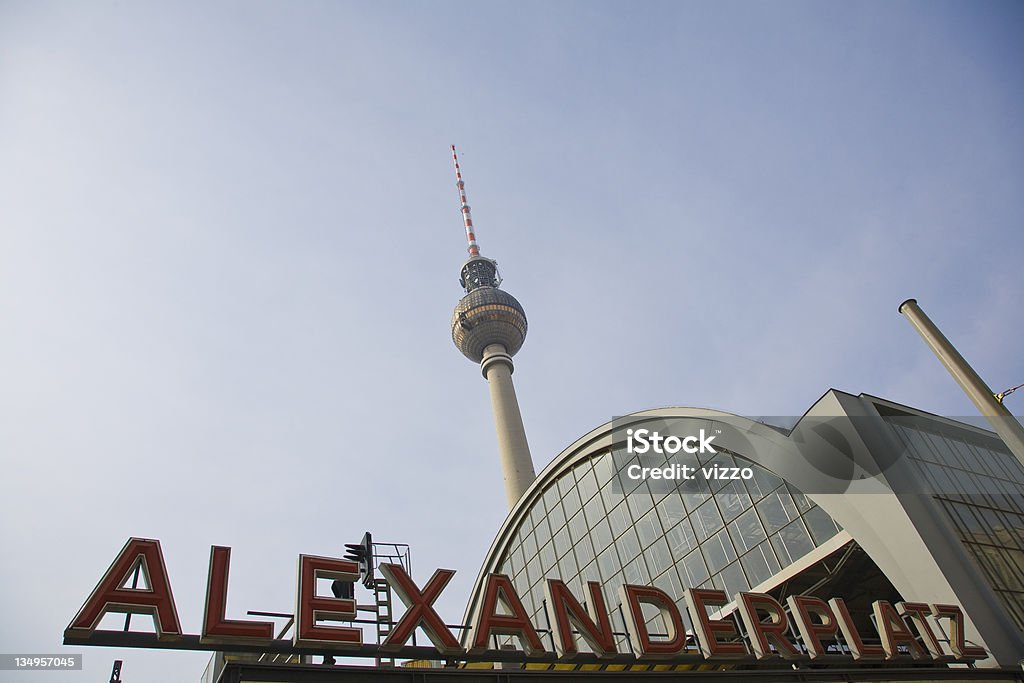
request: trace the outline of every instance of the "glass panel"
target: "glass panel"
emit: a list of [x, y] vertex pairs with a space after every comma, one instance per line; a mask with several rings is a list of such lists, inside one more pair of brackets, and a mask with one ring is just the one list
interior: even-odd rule
[[652, 581], [653, 585], [665, 592], [675, 600], [680, 600], [683, 596], [683, 586], [675, 569], [670, 569]]
[[523, 540], [523, 549], [524, 555], [527, 559], [535, 557], [537, 554], [538, 548], [536, 538], [534, 534], [530, 532]]
[[556, 557], [553, 543], [549, 542], [540, 550], [541, 565], [545, 573], [546, 574], [551, 572], [551, 570], [555, 568], [555, 561]]
[[582, 509], [582, 504], [580, 500], [579, 495], [575, 488], [575, 483], [571, 474], [566, 474], [559, 481], [559, 490], [562, 495], [561, 503], [562, 503], [565, 513], [568, 517], [572, 517], [575, 513]]
[[702, 504], [691, 517], [691, 521], [698, 538], [702, 541], [715, 533], [725, 526], [714, 499], [711, 499]]
[[545, 509], [550, 512], [553, 507], [558, 504], [559, 500], [561, 499], [561, 495], [556, 485], [552, 485], [545, 490], [542, 497], [544, 502]]
[[779, 535], [789, 553], [790, 558], [794, 561], [812, 550], [814, 546], [802, 522], [798, 519], [788, 525], [781, 530]]
[[797, 517], [797, 509], [788, 493], [781, 489], [771, 494], [756, 505], [757, 510], [766, 530], [770, 534], [780, 529]]
[[512, 549], [511, 556], [511, 564], [515, 567], [517, 572], [523, 568], [525, 564], [525, 562], [521, 546], [517, 545]]
[[[542, 606], [544, 602], [544, 597], [543, 582], [534, 585], [529, 592], [529, 596], [532, 603], [534, 605], [538, 612], [543, 613]], [[545, 623], [543, 620], [538, 623]]]
[[[628, 496], [636, 489], [640, 488], [643, 483], [643, 479], [633, 479], [625, 475], [631, 466], [635, 464], [642, 467], [638, 457], [634, 457], [627, 459], [625, 454], [621, 453], [619, 457], [622, 463], [621, 470], [622, 474], [619, 479], [623, 492]], [[646, 490], [646, 485], [643, 489]]]
[[706, 565], [699, 549], [693, 551], [683, 559], [682, 564], [686, 574], [686, 583], [687, 587], [699, 587], [710, 577]]
[[804, 516], [804, 521], [808, 528], [813, 538], [816, 545], [820, 545], [835, 535], [838, 531], [835, 524], [829, 515], [823, 511], [820, 507], [815, 506], [808, 511]]
[[550, 532], [546, 519], [546, 511], [541, 501], [537, 501], [531, 511], [530, 516], [533, 527], [538, 534], [543, 534], [546, 538]]
[[533, 601], [533, 597], [532, 593], [528, 590], [525, 592], [521, 592], [517, 589], [517, 593], [519, 594], [525, 610], [529, 614], [535, 610], [535, 606]]
[[741, 515], [729, 525], [730, 533], [738, 551], [744, 552], [756, 546], [766, 540], [767, 536], [754, 509], [751, 509]]
[[729, 563], [736, 559], [736, 555], [731, 542], [726, 531], [722, 530], [709, 539], [700, 546], [704, 554], [708, 569], [712, 575], [717, 573]]
[[613, 577], [621, 572], [622, 566], [617, 554], [615, 546], [611, 546], [598, 556], [597, 562], [603, 581], [610, 581]]
[[649, 568], [652, 574], [659, 575], [674, 565], [673, 560], [668, 548], [668, 544], [663, 537], [651, 545], [644, 553]]
[[575, 490], [576, 485], [575, 478], [570, 470], [569, 471], [560, 476], [557, 481], [557, 485], [560, 494], [560, 498], [564, 500], [570, 490]]
[[636, 585], [644, 585], [649, 583], [650, 579], [650, 575], [648, 571], [643, 557], [641, 556], [629, 562], [623, 569], [623, 576], [625, 583]]
[[724, 589], [730, 601], [734, 599], [737, 593], [741, 592], [748, 591], [750, 587], [742, 570], [739, 562], [733, 562], [721, 572], [721, 577], [724, 584]]
[[625, 497], [630, 511], [634, 519], [640, 519], [654, 507], [654, 500], [651, 494], [645, 489], [639, 489]]
[[532, 585], [539, 581], [543, 576], [543, 571], [541, 567], [539, 558], [535, 556], [528, 560], [526, 570], [528, 582]]
[[600, 489], [599, 496], [605, 504], [605, 509], [610, 510], [625, 501], [625, 496], [620, 488], [616, 484], [609, 483], [604, 485]]
[[594, 542], [595, 548], [598, 552], [602, 550], [613, 542], [610, 526], [607, 521], [602, 519], [593, 529], [591, 533], [591, 538]]
[[582, 538], [574, 548], [578, 564], [584, 566], [591, 562], [595, 557], [595, 551], [589, 537]]
[[608, 516], [614, 536], [617, 537], [623, 533], [628, 528], [633, 524], [629, 514], [626, 504], [623, 502], [611, 511]]
[[753, 478], [744, 482], [749, 493], [755, 501], [767, 495], [772, 491], [782, 485], [782, 480], [764, 468], [752, 464], [748, 464], [751, 468], [753, 472]]
[[1006, 526], [1009, 531], [1010, 536], [1014, 543], [1017, 547], [1024, 548], [1024, 516], [1019, 514], [1007, 513], [1003, 513], [1003, 516], [1006, 520]]
[[553, 530], [557, 530], [563, 527], [566, 521], [562, 506], [556, 501], [549, 507], [548, 516], [548, 520], [550, 525]]
[[655, 510], [651, 510], [636, 524], [636, 528], [642, 547], [645, 548], [658, 539], [663, 538], [664, 534]]
[[779, 534], [777, 533], [769, 537], [770, 542], [774, 550], [782, 568], [788, 567], [793, 561], [786, 547]]
[[623, 561], [630, 561], [640, 554], [641, 548], [639, 541], [634, 530], [630, 529], [625, 532], [618, 540], [615, 545], [618, 549]]
[[[601, 577], [597, 562], [591, 562], [582, 569], [580, 573], [581, 582], [584, 584], [590, 581], [594, 581], [601, 582]], [[608, 603], [611, 604], [609, 599]]]
[[604, 453], [592, 459], [595, 475], [598, 482], [599, 486], [603, 487], [610, 482], [611, 482], [615, 474], [613, 460], [609, 453]]
[[554, 542], [556, 556], [561, 557], [568, 553], [572, 546], [571, 540], [567, 529], [563, 527], [556, 535], [555, 533]]
[[984, 554], [992, 568], [990, 576], [994, 588], [1004, 589], [1016, 591], [1024, 591], [1024, 579], [1021, 575], [1023, 565], [1021, 563], [1024, 559], [1024, 553], [1014, 550], [1003, 549], [986, 546], [975, 546], [978, 550]]
[[691, 550], [697, 547], [697, 539], [689, 520], [684, 520], [669, 531], [666, 535], [671, 551], [674, 557], [681, 557]]
[[691, 512], [697, 508], [710, 497], [710, 489], [706, 480], [702, 477], [697, 477], [690, 480], [685, 480], [679, 484], [679, 489], [686, 509]]
[[586, 521], [586, 520], [582, 511], [578, 513], [569, 521], [568, 526], [570, 536], [574, 542], [578, 542], [583, 538], [587, 536], [589, 532], [589, 526]]
[[578, 473], [578, 487], [582, 501], [587, 501], [597, 493], [599, 487], [594, 473], [588, 468], [580, 478]]
[[585, 504], [584, 511], [589, 526], [593, 528], [601, 521], [605, 519], [605, 513], [601, 499], [599, 497], [595, 497]]
[[798, 510], [805, 513], [812, 505], [808, 499], [801, 493], [791, 486], [786, 486], [792, 496]]
[[681, 497], [677, 494], [673, 492], [665, 496], [657, 505], [658, 515], [665, 529], [669, 529], [677, 523], [685, 518], [686, 512]]
[[529, 589], [529, 579], [525, 569], [525, 568], [513, 577], [513, 585], [515, 586], [517, 593], [521, 594]]
[[558, 576], [567, 582], [577, 577], [578, 572], [578, 568], [573, 554], [570, 552], [560, 559], [558, 563]]
[[740, 558], [741, 564], [745, 570], [751, 586], [755, 586], [767, 580], [781, 569], [769, 542], [764, 542]]
[[965, 443], [958, 441], [949, 441], [949, 445], [952, 449], [958, 455], [963, 467], [969, 470], [975, 470], [979, 467], [988, 473], [997, 476], [1003, 476], [994, 462], [984, 458], [978, 458], [976, 451], [971, 448]]
[[730, 521], [735, 518], [745, 510], [751, 506], [751, 501], [741, 481], [734, 480], [727, 483], [723, 488], [716, 496], [717, 501], [723, 517], [726, 521]]
[[520, 535], [524, 536], [532, 530], [533, 528], [529, 515], [528, 515], [523, 518], [518, 531]]

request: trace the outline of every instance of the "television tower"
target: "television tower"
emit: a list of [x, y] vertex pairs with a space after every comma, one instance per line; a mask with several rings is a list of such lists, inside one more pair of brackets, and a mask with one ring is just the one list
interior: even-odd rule
[[455, 147], [451, 146], [468, 246], [469, 257], [461, 269], [460, 283], [467, 293], [455, 307], [452, 319], [452, 338], [457, 348], [469, 359], [480, 364], [481, 372], [488, 383], [498, 441], [499, 454], [508, 506], [511, 511], [536, 476], [511, 375], [514, 370], [512, 358], [522, 346], [527, 332], [527, 320], [523, 308], [513, 296], [499, 288], [501, 278], [495, 261], [480, 255]]

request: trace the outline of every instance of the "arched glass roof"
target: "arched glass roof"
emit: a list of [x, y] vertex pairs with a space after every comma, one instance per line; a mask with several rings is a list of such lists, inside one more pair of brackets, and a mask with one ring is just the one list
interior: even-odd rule
[[[506, 534], [495, 571], [509, 575], [535, 625], [545, 627], [543, 580], [547, 578], [562, 578], [582, 601], [587, 581], [601, 581], [617, 632], [625, 632], [616, 589], [624, 583], [657, 586], [676, 599], [686, 620], [683, 598], [684, 587], [714, 587], [731, 595], [757, 587], [837, 534], [839, 526], [828, 514], [777, 476], [739, 455], [720, 449], [715, 456], [698, 456], [700, 464], [752, 468], [751, 479], [713, 482], [697, 478], [666, 487], [664, 480], [653, 486], [642, 480], [628, 484], [634, 488], [623, 491], [610, 450], [598, 450], [549, 480], [541, 491], [532, 491], [528, 510], [523, 511], [515, 528]], [[665, 632], [653, 610], [649, 627], [654, 632]]]

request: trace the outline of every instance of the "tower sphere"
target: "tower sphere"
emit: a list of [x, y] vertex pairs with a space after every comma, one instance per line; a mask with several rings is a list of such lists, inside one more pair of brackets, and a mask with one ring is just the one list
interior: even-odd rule
[[456, 304], [452, 319], [452, 338], [457, 348], [468, 358], [477, 363], [482, 361], [485, 348], [493, 344], [501, 344], [510, 356], [515, 355], [523, 344], [527, 330], [527, 320], [523, 308], [512, 295], [495, 287], [481, 286], [473, 289]]

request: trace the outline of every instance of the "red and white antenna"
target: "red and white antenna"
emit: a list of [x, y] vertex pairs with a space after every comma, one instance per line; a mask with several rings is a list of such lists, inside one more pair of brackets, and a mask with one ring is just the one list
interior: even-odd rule
[[467, 201], [464, 185], [456, 152], [456, 148], [453, 144], [451, 147], [461, 204], [461, 211], [463, 216], [468, 246], [468, 252], [472, 258], [480, 255], [479, 248], [475, 237], [469, 205]]

